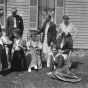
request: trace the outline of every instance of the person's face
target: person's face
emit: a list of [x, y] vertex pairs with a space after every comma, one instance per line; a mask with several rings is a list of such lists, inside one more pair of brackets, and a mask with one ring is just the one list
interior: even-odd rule
[[69, 24], [69, 20], [68, 19], [64, 19], [64, 24], [67, 25]]
[[6, 36], [6, 32], [2, 32], [2, 35], [5, 36]]
[[0, 17], [3, 16], [3, 12], [4, 14], [3, 10], [0, 10]]
[[47, 15], [46, 20], [47, 23], [48, 21], [49, 23], [50, 19]]
[[13, 9], [12, 11], [12, 15], [15, 16], [16, 16], [17, 12], [17, 10]]

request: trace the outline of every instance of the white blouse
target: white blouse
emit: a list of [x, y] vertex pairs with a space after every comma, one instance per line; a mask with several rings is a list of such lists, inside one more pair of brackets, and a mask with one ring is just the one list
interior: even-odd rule
[[77, 29], [75, 27], [72, 23], [68, 23], [70, 24], [67, 26], [63, 23], [65, 22], [62, 22], [59, 27], [59, 31], [63, 32], [67, 35], [69, 33], [71, 33], [73, 36], [73, 33], [77, 33]]

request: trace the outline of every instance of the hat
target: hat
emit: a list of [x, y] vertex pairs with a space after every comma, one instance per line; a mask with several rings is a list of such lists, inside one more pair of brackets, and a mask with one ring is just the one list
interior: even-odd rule
[[65, 15], [64, 14], [63, 19], [68, 20], [70, 19], [69, 16]]
[[17, 12], [17, 8], [15, 7], [14, 7], [10, 10], [13, 12]]

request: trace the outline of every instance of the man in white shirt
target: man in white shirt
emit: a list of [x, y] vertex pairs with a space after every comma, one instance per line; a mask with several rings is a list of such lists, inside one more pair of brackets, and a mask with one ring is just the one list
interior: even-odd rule
[[[62, 39], [64, 36], [64, 41], [65, 39], [63, 49], [67, 49], [65, 48], [72, 49], [73, 47], [73, 40], [77, 34], [78, 31], [77, 30], [73, 24], [71, 23], [70, 23], [69, 19], [70, 19], [67, 15], [63, 16], [63, 20], [59, 27], [59, 30], [57, 30], [58, 32], [57, 39], [58, 37]], [[59, 39], [58, 44], [58, 48], [60, 48], [60, 45], [59, 45], [61, 41]]]
[[66, 59], [66, 63], [69, 68], [71, 65], [69, 57], [71, 53], [71, 52], [73, 49], [73, 40], [76, 36], [78, 32], [74, 25], [71, 23], [70, 23], [69, 19], [70, 19], [66, 14], [64, 17], [63, 15], [63, 20], [59, 27], [57, 38], [57, 49], [68, 50], [65, 52], [64, 59], [65, 61]]

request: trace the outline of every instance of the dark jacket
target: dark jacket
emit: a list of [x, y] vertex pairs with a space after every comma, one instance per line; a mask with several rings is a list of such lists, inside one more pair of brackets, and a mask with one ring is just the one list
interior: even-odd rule
[[[56, 43], [56, 32], [57, 34], [56, 29], [56, 25], [52, 22], [50, 22], [49, 28], [47, 34], [47, 42], [50, 47], [51, 42]], [[42, 29], [41, 27], [38, 33], [38, 34], [43, 33], [42, 40], [42, 44], [44, 41], [45, 34], [46, 24], [48, 23], [45, 22], [42, 27]]]
[[[14, 21], [13, 16], [9, 16], [7, 20], [6, 31], [8, 36], [11, 37], [14, 29]], [[18, 29], [19, 29], [18, 33], [21, 37], [22, 36], [24, 28], [23, 21], [22, 17], [18, 15], [15, 16], [16, 20], [16, 24]]]

